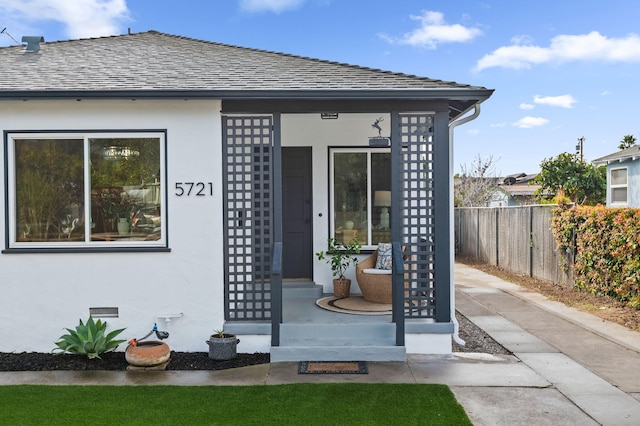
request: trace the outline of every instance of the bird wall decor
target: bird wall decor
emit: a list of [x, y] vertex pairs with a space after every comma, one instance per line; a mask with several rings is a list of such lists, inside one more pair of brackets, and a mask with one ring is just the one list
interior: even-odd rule
[[377, 119], [376, 119], [374, 123], [373, 122], [372, 127], [378, 130], [379, 136], [381, 136], [382, 129], [379, 123], [385, 120], [381, 117]]

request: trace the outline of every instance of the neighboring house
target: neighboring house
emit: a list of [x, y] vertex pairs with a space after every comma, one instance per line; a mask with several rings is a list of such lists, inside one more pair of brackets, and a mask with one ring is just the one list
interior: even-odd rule
[[530, 183], [536, 178], [537, 174], [530, 174], [520, 173], [506, 176], [497, 187], [497, 191], [496, 198], [490, 203], [489, 207], [516, 206], [534, 204], [538, 202], [536, 192], [542, 186]]
[[513, 206], [533, 204], [537, 202], [537, 195], [534, 193], [542, 186], [530, 184], [537, 175], [531, 174], [520, 173], [501, 177], [458, 177], [454, 179], [454, 192], [456, 199], [456, 206], [461, 207], [494, 207]]
[[606, 165], [606, 178], [607, 182], [606, 193], [606, 205], [613, 207], [640, 207], [640, 146], [634, 145], [626, 149], [619, 151], [591, 161], [596, 166]]
[[[492, 89], [284, 54], [200, 41], [151, 31], [128, 35], [0, 48], [0, 114], [3, 133], [3, 211], [0, 308], [3, 333], [0, 351], [51, 351], [55, 339], [90, 314], [105, 318], [111, 327], [126, 327], [126, 338], [143, 336], [154, 323], [171, 333], [169, 344], [176, 351], [207, 351], [205, 341], [216, 328], [240, 334], [239, 352], [270, 351], [273, 360], [403, 360], [407, 353], [450, 353], [455, 321], [451, 230], [451, 149], [453, 128], [478, 116], [480, 104], [491, 96]], [[313, 254], [326, 248], [327, 237], [345, 238], [346, 231], [357, 230], [363, 245], [363, 257], [383, 241], [395, 242], [396, 259], [404, 252], [405, 265], [394, 263], [394, 314], [380, 324], [365, 324], [366, 317], [355, 317], [329, 327], [308, 320], [293, 324], [282, 312], [319, 310], [313, 303], [283, 297], [283, 288], [294, 278], [298, 287], [320, 285], [326, 294], [331, 292], [331, 270]], [[348, 342], [325, 348], [319, 342], [322, 333]]]

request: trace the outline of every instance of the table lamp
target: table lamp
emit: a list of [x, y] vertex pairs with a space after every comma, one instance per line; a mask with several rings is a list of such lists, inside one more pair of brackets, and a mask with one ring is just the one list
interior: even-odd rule
[[379, 226], [380, 228], [389, 229], [389, 211], [388, 209], [391, 205], [391, 191], [375, 191], [374, 196], [374, 207], [381, 207], [380, 219]]

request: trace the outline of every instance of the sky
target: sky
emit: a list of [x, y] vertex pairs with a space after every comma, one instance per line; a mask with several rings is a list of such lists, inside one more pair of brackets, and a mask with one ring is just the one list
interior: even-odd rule
[[579, 138], [584, 138], [584, 160], [589, 161], [614, 152], [625, 135], [632, 135], [640, 140], [640, 115], [632, 105], [640, 96], [638, 77], [640, 73], [640, 2], [633, 0], [530, 1], [510, 0], [455, 1], [447, 0], [179, 0], [0, 0], [0, 46], [15, 45], [25, 35], [41, 35], [48, 41], [115, 35], [152, 30], [204, 40], [298, 55], [480, 86], [495, 90], [493, 96], [481, 105], [481, 114], [477, 119], [457, 128], [454, 137], [454, 164], [456, 171], [472, 169], [473, 162], [493, 160], [495, 175], [539, 172], [541, 162], [564, 152], [575, 153]]

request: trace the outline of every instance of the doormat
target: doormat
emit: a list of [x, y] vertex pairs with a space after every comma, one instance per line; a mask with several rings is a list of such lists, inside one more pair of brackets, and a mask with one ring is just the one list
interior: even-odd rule
[[368, 374], [367, 364], [366, 361], [301, 361], [299, 364], [299, 369], [298, 374]]

